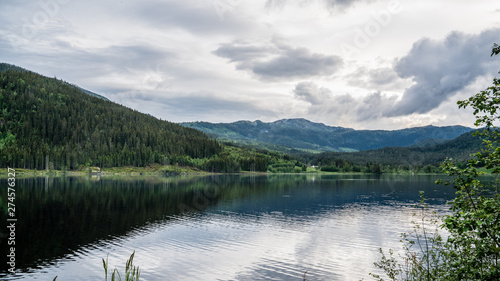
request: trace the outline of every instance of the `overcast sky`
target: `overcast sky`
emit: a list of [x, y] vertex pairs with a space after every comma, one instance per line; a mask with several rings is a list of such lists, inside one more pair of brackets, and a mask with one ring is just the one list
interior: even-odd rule
[[17, 65], [51, 77], [57, 77], [103, 95], [113, 101], [160, 118], [176, 122], [191, 121], [230, 122], [241, 120], [273, 121], [285, 118], [306, 118], [316, 122], [359, 129], [393, 129], [430, 125], [474, 125], [471, 111], [457, 109], [456, 103], [489, 86], [500, 69], [500, 58], [490, 57], [492, 43], [500, 43], [500, 2], [496, 0], [263, 0], [140, 0], [1, 0], [0, 5], [0, 61]]

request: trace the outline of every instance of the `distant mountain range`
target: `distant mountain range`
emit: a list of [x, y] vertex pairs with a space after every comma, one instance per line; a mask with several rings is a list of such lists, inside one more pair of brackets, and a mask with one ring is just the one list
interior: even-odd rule
[[397, 130], [357, 130], [312, 122], [305, 119], [300, 118], [296, 119], [284, 119], [273, 122], [251, 121], [241, 121], [229, 123], [188, 122], [181, 125], [202, 131], [220, 140], [264, 148], [284, 151], [297, 150], [316, 152], [332, 151], [341, 152], [349, 152], [378, 149], [385, 147], [424, 147], [439, 144], [455, 138], [474, 129], [462, 126], [449, 126], [441, 127], [431, 126], [419, 127]]
[[[305, 119], [285, 119], [267, 123], [260, 121], [244, 121], [216, 124], [200, 122], [177, 124], [161, 120], [114, 103], [102, 96], [55, 78], [49, 78], [16, 66], [0, 63], [0, 167], [21, 167], [31, 169], [52, 169], [73, 170], [88, 166], [110, 167], [131, 166], [140, 167], [155, 164], [174, 163], [212, 172], [264, 171], [277, 172], [290, 172], [303, 171], [305, 163], [346, 171], [363, 170], [373, 171], [373, 164], [412, 168], [438, 164], [448, 156], [462, 162], [481, 147], [481, 140], [471, 136], [471, 128], [460, 126], [437, 127], [430, 126], [397, 130], [357, 130], [312, 122]], [[206, 134], [225, 142], [251, 146], [251, 150], [217, 142]], [[303, 152], [324, 152], [318, 154]], [[289, 155], [274, 152], [282, 151]]]

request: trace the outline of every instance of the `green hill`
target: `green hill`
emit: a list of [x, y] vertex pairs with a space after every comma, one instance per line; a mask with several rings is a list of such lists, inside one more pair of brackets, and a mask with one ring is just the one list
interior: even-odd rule
[[469, 132], [463, 134], [455, 139], [446, 142], [433, 145], [427, 144], [427, 146], [417, 147], [388, 147], [375, 150], [362, 151], [353, 153], [325, 152], [317, 155], [304, 155], [303, 161], [309, 161], [313, 165], [325, 167], [326, 166], [332, 167], [341, 170], [347, 165], [355, 165], [365, 167], [373, 164], [382, 165], [386, 165], [394, 167], [400, 166], [408, 168], [415, 167], [422, 167], [427, 165], [438, 166], [447, 158], [451, 158], [455, 161], [464, 162], [469, 159], [471, 154], [480, 151], [483, 141], [480, 137], [473, 136], [473, 132]]
[[[12, 71], [27, 72], [31, 72], [23, 68], [13, 65], [5, 63], [0, 63], [0, 72], [5, 71], [11, 70]], [[65, 82], [63, 82], [79, 90], [84, 93], [92, 96], [97, 97], [101, 99], [109, 101], [110, 100], [103, 96], [88, 90], [82, 88], [76, 85]]]
[[76, 85], [68, 84], [78, 89], [84, 93], [89, 95], [92, 96], [108, 101], [110, 100], [108, 99], [107, 98], [103, 96], [90, 91], [82, 88]]
[[[242, 121], [229, 124], [215, 124], [199, 122], [180, 125], [158, 119], [112, 102], [99, 95], [55, 78], [49, 78], [16, 66], [0, 63], [0, 168], [11, 167], [33, 169], [43, 169], [72, 170], [87, 166], [112, 167], [131, 166], [142, 167], [152, 164], [179, 164], [213, 172], [265, 171], [276, 172], [298, 172], [307, 170], [303, 163], [325, 166], [353, 165], [363, 166], [372, 163], [383, 165], [435, 165], [447, 157], [461, 160], [479, 149], [480, 140], [471, 137], [469, 133], [451, 141], [445, 141], [472, 129], [460, 126], [444, 127], [431, 126], [393, 131], [359, 131], [316, 123], [303, 119], [286, 119], [270, 123]], [[302, 153], [306, 151], [323, 151], [334, 150], [349, 151], [368, 149], [357, 153], [326, 152], [319, 154]], [[197, 128], [231, 142], [223, 145], [206, 134], [193, 128]], [[260, 147], [294, 153], [294, 157], [255, 148]], [[385, 146], [407, 146], [413, 147], [386, 147], [378, 149], [370, 149]], [[235, 146], [234, 142], [251, 146]]]
[[221, 152], [223, 148], [219, 143], [201, 132], [149, 116], [96, 96], [87, 91], [58, 79], [46, 77], [24, 69], [6, 64], [0, 64], [0, 167], [16, 167], [34, 169], [44, 169], [48, 163], [51, 169], [76, 169], [81, 165], [87, 165], [106, 167], [131, 165], [139, 167], [154, 163], [164, 163], [167, 157], [172, 161], [179, 157], [202, 158], [209, 158]]
[[[453, 139], [473, 129], [461, 126], [453, 126], [441, 127], [429, 126], [390, 131], [386, 130], [355, 130], [347, 128], [328, 126], [320, 123], [316, 123], [303, 119], [285, 119], [267, 123], [260, 121], [240, 121], [232, 123], [220, 123], [216, 124], [205, 122], [198, 122], [182, 123], [183, 126], [198, 129], [221, 140], [228, 141], [265, 148], [271, 148], [275, 147], [281, 151], [289, 151], [293, 149], [305, 151], [331, 151], [348, 152], [364, 150], [369, 150], [392, 146], [405, 147], [415, 145], [424, 140], [433, 139], [437, 142]], [[284, 148], [279, 146], [289, 147]]]

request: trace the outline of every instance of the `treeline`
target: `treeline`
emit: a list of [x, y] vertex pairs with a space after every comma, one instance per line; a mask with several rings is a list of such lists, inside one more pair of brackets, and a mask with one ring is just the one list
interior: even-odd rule
[[125, 107], [104, 99], [86, 94], [81, 88], [54, 78], [50, 78], [7, 64], [0, 64], [0, 167], [16, 167], [30, 169], [38, 169], [75, 170], [90, 166], [105, 167], [114, 167], [129, 166], [142, 167], [152, 164], [161, 164], [171, 166], [188, 166], [211, 172], [233, 173], [242, 171], [261, 172], [295, 172], [303, 170], [303, 164], [279, 153], [245, 147], [237, 147], [230, 144], [223, 145], [200, 131], [158, 119]]
[[459, 162], [468, 160], [470, 154], [480, 149], [481, 140], [467, 133], [452, 141], [427, 147], [391, 147], [353, 153], [327, 152], [319, 154], [299, 153], [290, 156], [257, 148], [236, 146], [229, 143], [222, 144], [199, 131], [168, 122], [84, 93], [82, 89], [60, 80], [43, 76], [8, 64], [0, 64], [0, 167], [16, 167], [30, 169], [40, 169], [74, 170], [89, 166], [108, 167], [133, 166], [142, 167], [152, 164], [195, 167], [204, 171], [230, 173], [242, 171], [292, 173], [308, 171], [307, 165], [318, 166], [321, 171], [378, 173], [391, 172], [440, 172], [439, 165], [445, 158], [450, 157]]
[[60, 80], [46, 77], [19, 68], [2, 65], [0, 75], [0, 168], [9, 166], [33, 169], [77, 169], [80, 165], [106, 167], [133, 165], [139, 167], [154, 163], [164, 163], [167, 157], [211, 158], [222, 151], [222, 146], [216, 141], [207, 137], [204, 133], [152, 117], [114, 103], [85, 94], [79, 89]]
[[414, 172], [437, 173], [442, 172], [440, 165], [447, 158], [451, 158], [460, 165], [470, 159], [470, 155], [480, 150], [483, 142], [482, 139], [473, 136], [473, 132], [468, 132], [453, 140], [444, 143], [432, 145], [425, 147], [388, 147], [375, 150], [363, 151], [352, 153], [327, 152], [314, 155], [310, 154], [297, 154], [296, 156], [303, 161], [320, 167], [322, 171], [339, 172], [359, 172], [372, 173], [395, 172]]
[[188, 156], [175, 157], [169, 158], [165, 164], [179, 166], [188, 166], [197, 168], [206, 171], [218, 173], [236, 173], [244, 171], [247, 172], [261, 172], [284, 173], [294, 173], [306, 171], [306, 166], [301, 162], [283, 154], [260, 149], [236, 146], [227, 142], [224, 146], [223, 151], [209, 158], [194, 159]]
[[425, 165], [421, 164], [417, 165], [383, 165], [376, 163], [369, 162], [364, 165], [356, 165], [351, 162], [340, 159], [336, 159], [335, 164], [331, 164], [326, 166], [321, 166], [320, 170], [324, 172], [341, 172], [348, 173], [352, 172], [359, 173], [371, 173], [375, 174], [390, 173], [441, 173], [444, 171], [437, 165], [431, 165], [429, 164]]

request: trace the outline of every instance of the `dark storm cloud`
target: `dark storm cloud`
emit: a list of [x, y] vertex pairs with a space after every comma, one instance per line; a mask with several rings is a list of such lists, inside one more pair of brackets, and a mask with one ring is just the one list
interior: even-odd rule
[[249, 71], [262, 80], [274, 80], [294, 78], [307, 78], [317, 76], [327, 76], [331, 75], [341, 68], [343, 64], [343, 60], [337, 56], [331, 56], [314, 53], [305, 48], [295, 48], [282, 44], [274, 42], [268, 45], [263, 46], [251, 45], [247, 43], [235, 42], [236, 43], [224, 44], [212, 53], [218, 56], [229, 59], [232, 62], [236, 63], [237, 69]]
[[412, 78], [415, 84], [406, 90], [401, 100], [391, 109], [385, 112], [385, 116], [400, 116], [415, 113], [426, 113], [437, 107], [446, 100], [475, 81], [478, 77], [495, 73], [498, 69], [498, 58], [490, 58], [492, 44], [500, 41], [500, 29], [491, 29], [476, 35], [469, 35], [458, 32], [453, 32], [444, 39], [439, 41], [426, 38], [420, 40], [414, 44], [408, 55], [398, 60], [395, 64], [395, 70], [401, 78]]

